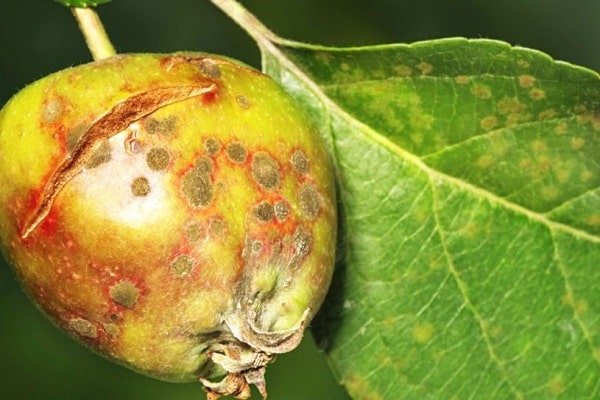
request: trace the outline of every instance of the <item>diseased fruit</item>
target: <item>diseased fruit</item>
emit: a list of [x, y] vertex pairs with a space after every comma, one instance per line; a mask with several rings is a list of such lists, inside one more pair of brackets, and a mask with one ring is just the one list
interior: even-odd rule
[[267, 76], [230, 60], [209, 55], [184, 53], [172, 55], [125, 55], [61, 71], [32, 84], [16, 95], [0, 112], [0, 230], [2, 249], [30, 296], [56, 324], [98, 352], [133, 369], [161, 379], [176, 381], [202, 380], [210, 399], [225, 395], [247, 398], [252, 383], [266, 396], [263, 371], [274, 355], [295, 349], [306, 326], [322, 302], [332, 276], [335, 236], [335, 203], [331, 169], [319, 138], [290, 98]]

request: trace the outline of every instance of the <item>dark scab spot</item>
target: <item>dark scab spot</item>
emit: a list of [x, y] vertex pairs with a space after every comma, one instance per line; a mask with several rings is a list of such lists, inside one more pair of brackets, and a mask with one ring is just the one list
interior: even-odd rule
[[112, 157], [111, 154], [111, 148], [109, 143], [105, 139], [101, 144], [88, 161], [84, 166], [88, 169], [92, 169], [110, 161]]
[[213, 169], [213, 161], [208, 157], [202, 156], [197, 159], [195, 169], [202, 173], [207, 174], [208, 174], [212, 173]]
[[89, 130], [90, 125], [86, 123], [82, 123], [77, 125], [68, 132], [66, 139], [66, 146], [68, 151], [71, 152], [75, 147], [80, 138], [84, 135], [83, 134]]
[[240, 142], [235, 142], [228, 145], [226, 151], [227, 149], [227, 154], [230, 159], [234, 162], [238, 163], [242, 163], [246, 160], [247, 152], [245, 148]]
[[301, 210], [303, 215], [307, 218], [311, 220], [317, 217], [321, 206], [320, 201], [320, 197], [316, 189], [312, 183], [306, 183], [301, 186], [299, 194], [299, 201]]
[[225, 235], [226, 227], [225, 223], [221, 220], [219, 219], [215, 219], [211, 221], [209, 231], [211, 236], [222, 238]]
[[253, 158], [252, 163], [252, 174], [254, 178], [264, 189], [269, 190], [275, 189], [279, 186], [280, 182], [279, 167], [275, 160], [268, 154], [263, 152], [257, 152]]
[[170, 153], [164, 148], [157, 147], [150, 149], [146, 156], [146, 160], [147, 164], [152, 170], [159, 171], [165, 170], [168, 166], [170, 162]]
[[291, 161], [292, 165], [295, 171], [301, 174], [303, 174], [307, 173], [309, 168], [308, 161], [303, 151], [299, 150], [297, 150], [292, 154]]
[[117, 336], [119, 333], [119, 328], [116, 324], [112, 323], [104, 323], [103, 325], [104, 331], [110, 335], [111, 336]]
[[254, 215], [262, 222], [268, 222], [272, 220], [274, 216], [274, 209], [272, 205], [267, 202], [263, 202], [254, 207]]
[[174, 275], [178, 277], [183, 277], [189, 274], [193, 270], [194, 264], [192, 259], [188, 256], [184, 255], [179, 255], [170, 265], [170, 272]]
[[93, 339], [97, 337], [97, 329], [94, 324], [87, 320], [82, 318], [73, 318], [69, 320], [69, 326], [78, 334], [83, 337], [89, 338]]
[[294, 232], [293, 241], [296, 250], [296, 254], [300, 257], [307, 255], [310, 251], [312, 244], [312, 235], [303, 228], [299, 228]]
[[250, 103], [248, 99], [244, 96], [243, 95], [239, 95], [237, 96], [236, 97], [236, 101], [238, 104], [242, 109], [249, 109], [251, 104]]
[[184, 175], [182, 189], [184, 195], [192, 206], [198, 208], [207, 206], [212, 201], [213, 195], [213, 190], [209, 174], [197, 168], [193, 168]]
[[175, 133], [177, 122], [177, 116], [171, 116], [161, 120], [151, 117], [146, 118], [145, 123], [145, 127], [148, 133], [153, 134], [158, 134], [166, 136], [171, 136]]
[[139, 298], [139, 289], [131, 282], [126, 280], [117, 283], [113, 285], [110, 289], [109, 293], [111, 298], [117, 303], [125, 307], [130, 309], [134, 307], [137, 303]]
[[204, 143], [204, 147], [206, 152], [210, 155], [214, 155], [218, 153], [221, 147], [221, 145], [217, 139], [213, 138], [208, 138]]
[[214, 60], [208, 59], [202, 59], [198, 64], [200, 71], [205, 75], [210, 78], [217, 79], [221, 77], [221, 70], [218, 64]]
[[288, 206], [284, 201], [280, 201], [274, 204], [274, 211], [275, 215], [279, 221], [284, 221], [287, 217], [288, 216], [290, 211]]
[[137, 197], [141, 197], [145, 196], [149, 194], [151, 189], [148, 181], [147, 178], [143, 177], [137, 177], [139, 178], [135, 178], [131, 186], [132, 194]]
[[52, 99], [44, 104], [42, 111], [42, 121], [48, 124], [52, 123], [59, 119], [62, 115], [64, 110], [64, 106], [62, 101], [58, 99]]
[[203, 235], [203, 231], [202, 228], [199, 223], [195, 222], [188, 224], [185, 229], [185, 233], [187, 238], [190, 242], [195, 242], [201, 239]]

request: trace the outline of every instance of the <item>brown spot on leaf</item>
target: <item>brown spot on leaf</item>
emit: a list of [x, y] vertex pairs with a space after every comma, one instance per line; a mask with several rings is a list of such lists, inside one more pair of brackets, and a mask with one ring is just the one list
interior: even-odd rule
[[254, 178], [259, 184], [262, 187], [267, 190], [272, 190], [277, 188], [280, 183], [279, 167], [276, 161], [268, 154], [264, 152], [257, 152], [254, 156], [252, 162], [252, 174]]
[[146, 156], [146, 161], [148, 166], [153, 170], [158, 171], [165, 170], [168, 166], [170, 162], [170, 155], [168, 151], [164, 148], [158, 147], [150, 149]]
[[137, 197], [142, 197], [148, 195], [150, 192], [151, 188], [147, 178], [143, 177], [139, 177], [135, 178], [131, 185], [131, 190], [133, 195]]
[[117, 283], [112, 286], [109, 291], [110, 297], [117, 303], [125, 307], [130, 309], [134, 307], [137, 303], [139, 298], [139, 290], [133, 282], [125, 280]]

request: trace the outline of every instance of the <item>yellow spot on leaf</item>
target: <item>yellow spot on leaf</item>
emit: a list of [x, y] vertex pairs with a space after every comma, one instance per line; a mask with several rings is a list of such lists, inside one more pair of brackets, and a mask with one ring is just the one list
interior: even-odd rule
[[586, 170], [582, 172], [580, 177], [581, 181], [586, 182], [592, 179], [593, 177], [593, 173], [588, 170]]
[[524, 88], [529, 88], [533, 87], [535, 83], [535, 79], [533, 76], [529, 75], [522, 75], [518, 77], [519, 85]]
[[532, 149], [535, 153], [541, 153], [546, 151], [547, 150], [547, 146], [545, 142], [541, 140], [534, 140], [531, 145]]
[[412, 74], [412, 70], [409, 66], [403, 65], [399, 65], [394, 68], [394, 69], [397, 74], [402, 77], [408, 77]]
[[410, 135], [411, 141], [417, 145], [421, 145], [423, 142], [423, 135], [420, 133], [414, 133]]
[[551, 394], [554, 396], [560, 395], [565, 389], [565, 387], [563, 379], [559, 376], [554, 376], [548, 383], [548, 388]]
[[486, 86], [482, 85], [475, 85], [471, 90], [473, 94], [477, 97], [481, 99], [487, 99], [491, 98], [492, 94], [490, 89]]
[[460, 75], [455, 77], [455, 81], [459, 84], [466, 84], [470, 82], [470, 77], [464, 75]]
[[543, 111], [538, 114], [538, 119], [541, 120], [547, 120], [555, 118], [557, 114], [556, 110], [552, 109], [548, 109]]
[[498, 124], [498, 119], [494, 116], [486, 116], [481, 120], [480, 124], [481, 128], [487, 131], [494, 129]]
[[559, 194], [559, 190], [554, 186], [546, 186], [541, 189], [541, 193], [543, 198], [546, 200], [553, 200], [557, 198]]
[[571, 141], [571, 146], [573, 150], [579, 150], [583, 147], [585, 143], [585, 139], [581, 138], [572, 138]]
[[497, 108], [499, 113], [503, 114], [516, 113], [521, 113], [528, 107], [522, 103], [516, 98], [511, 98], [505, 97], [497, 102]]
[[344, 62], [340, 64], [340, 69], [343, 71], [349, 71], [351, 69], [350, 65]]
[[569, 181], [570, 179], [570, 171], [564, 169], [559, 171], [556, 174], [557, 180], [562, 183], [565, 183]]
[[432, 324], [428, 322], [423, 323], [419, 323], [414, 327], [412, 331], [412, 335], [415, 341], [421, 344], [425, 344], [429, 342], [432, 337], [434, 332], [434, 328]]
[[567, 131], [567, 124], [564, 122], [560, 122], [562, 123], [557, 124], [555, 128], [554, 127], [554, 132], [558, 135], [562, 135], [566, 133]]
[[480, 156], [476, 163], [477, 166], [482, 169], [490, 167], [493, 163], [494, 162], [494, 158], [490, 155], [484, 155]]
[[525, 69], [530, 67], [530, 63], [528, 61], [524, 60], [518, 60], [517, 63], [518, 66]]
[[364, 378], [358, 375], [353, 374], [343, 378], [342, 384], [346, 387], [350, 395], [354, 398], [358, 398], [366, 400], [383, 400], [383, 396], [378, 392], [370, 387], [368, 381]]
[[593, 354], [594, 352], [594, 356], [596, 360], [600, 362], [600, 348], [595, 348]]
[[537, 88], [532, 88], [529, 93], [529, 97], [533, 99], [534, 100], [540, 100], [546, 97], [544, 96], [546, 95], [544, 90]]
[[575, 302], [575, 306], [574, 309], [576, 314], [580, 315], [584, 314], [587, 310], [588, 306], [587, 302], [583, 300], [582, 300]]
[[596, 214], [589, 217], [586, 222], [588, 226], [596, 227], [600, 226], [600, 215]]
[[431, 73], [433, 70], [433, 66], [430, 64], [423, 62], [422, 62], [415, 66], [421, 71], [421, 72], [423, 75], [427, 75]]

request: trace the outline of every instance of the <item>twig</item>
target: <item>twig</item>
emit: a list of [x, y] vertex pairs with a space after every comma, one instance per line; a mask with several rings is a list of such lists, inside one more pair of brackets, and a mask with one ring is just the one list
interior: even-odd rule
[[88, 48], [94, 60], [100, 60], [114, 56], [116, 52], [110, 40], [98, 15], [94, 9], [90, 8], [85, 8], [73, 7], [72, 10], [73, 14], [77, 21], [81, 31], [85, 39]]

